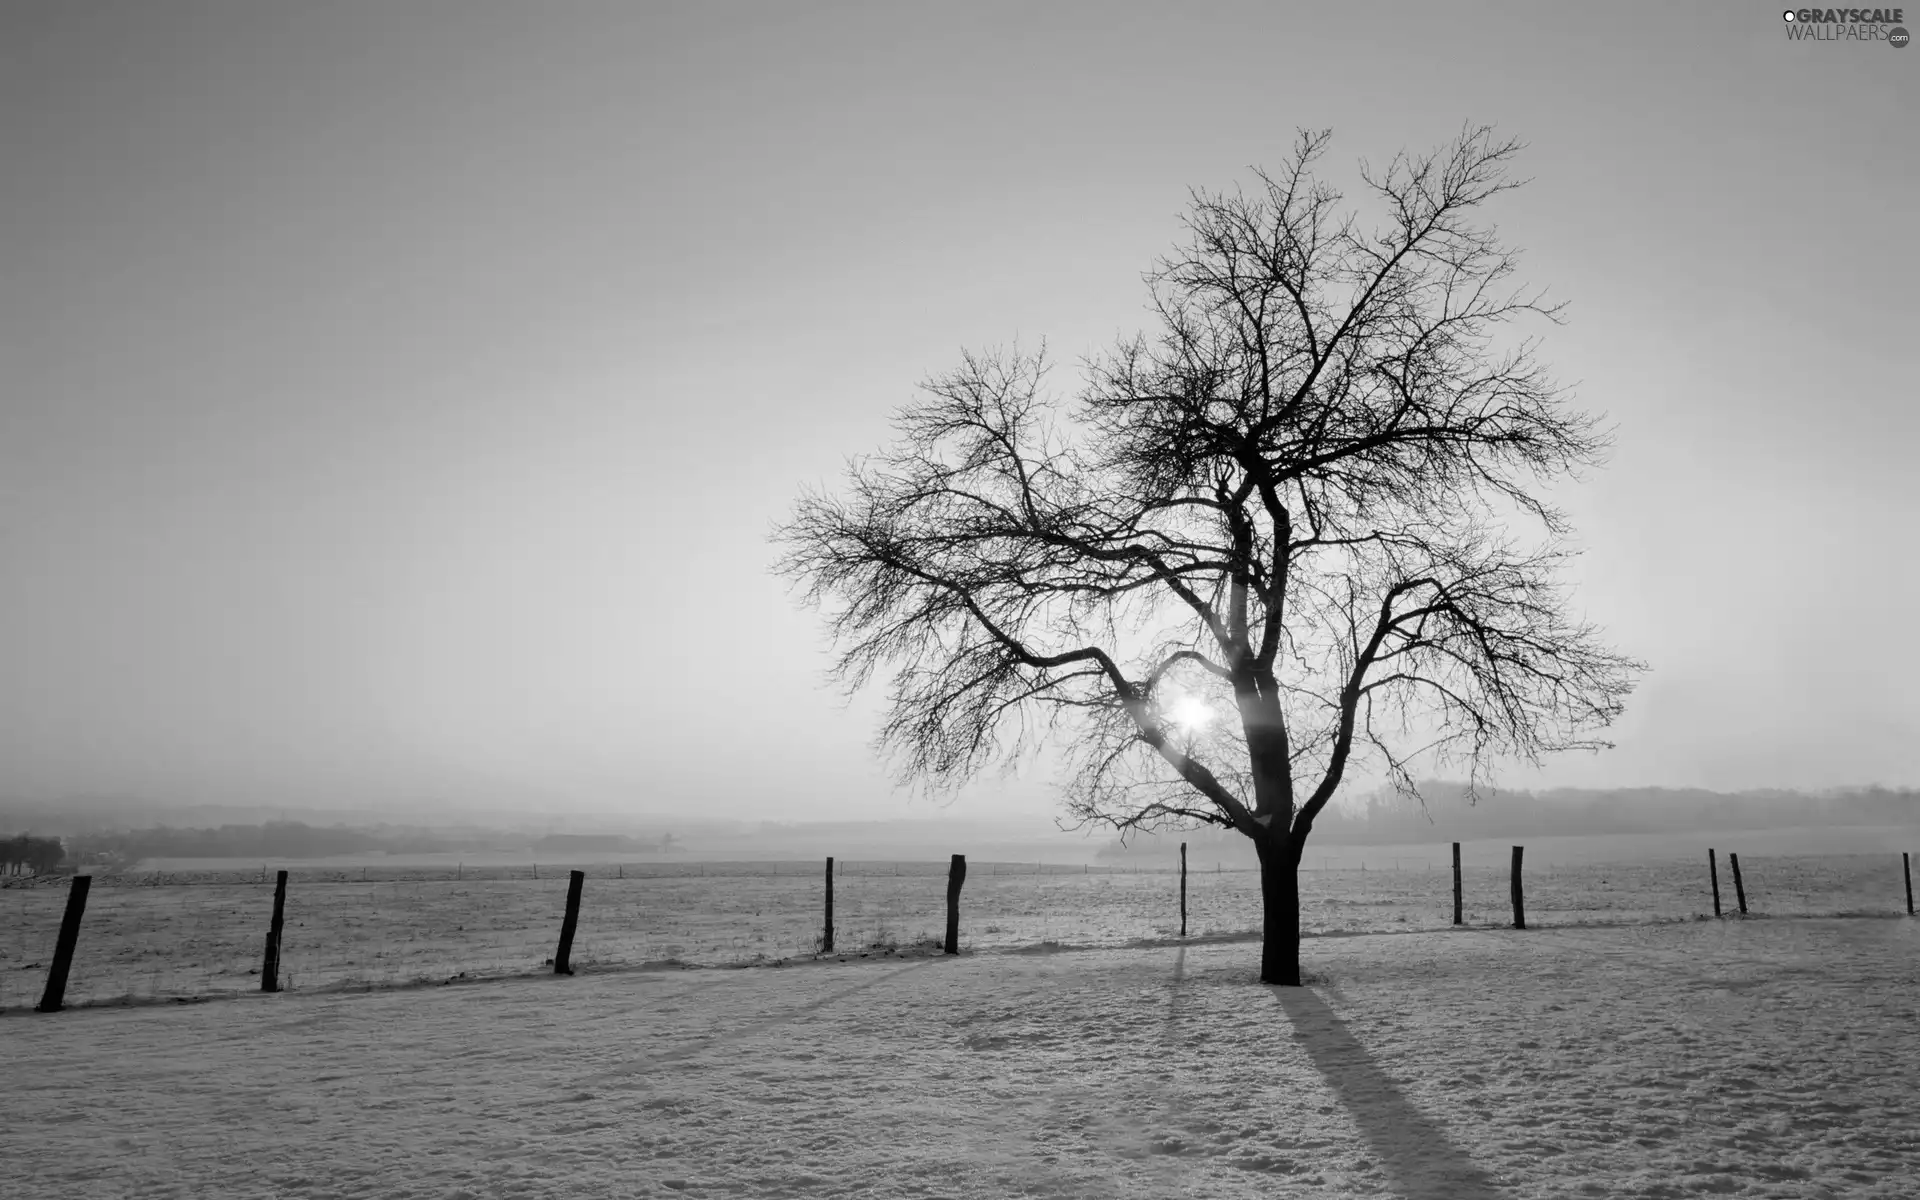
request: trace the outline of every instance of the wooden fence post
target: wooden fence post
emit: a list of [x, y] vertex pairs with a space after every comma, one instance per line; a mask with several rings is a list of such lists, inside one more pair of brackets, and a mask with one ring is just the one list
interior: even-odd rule
[[[1181, 937], [1187, 937], [1187, 844], [1184, 840], [1181, 844]], [[1913, 904], [1907, 905], [1909, 911]]]
[[573, 975], [570, 963], [570, 953], [576, 930], [581, 895], [585, 876], [583, 870], [571, 870], [565, 912], [559, 944], [554, 961], [554, 974], [559, 975]]
[[834, 896], [833, 892], [834, 860], [833, 856], [827, 856], [825, 868], [825, 899], [824, 930], [822, 940], [822, 951], [831, 953], [834, 948]]
[[1905, 883], [1906, 905], [1907, 912], [1910, 917], [1915, 914], [1909, 852], [1902, 851], [1903, 873]]
[[1714, 848], [1709, 848], [1708, 855], [1714, 912], [1715, 918], [1722, 917], [1722, 905], [1717, 876], [1717, 867]]
[[1461, 843], [1453, 842], [1452, 848], [1453, 892], [1453, 925], [1458, 926], [1463, 925], [1463, 903]]
[[1511, 896], [1514, 915], [1514, 928], [1520, 930], [1526, 929], [1524, 911], [1522, 881], [1522, 859], [1524, 847], [1515, 845], [1512, 849], [1511, 874]]
[[1733, 874], [1739, 911], [1742, 915], [1746, 915], [1748, 911], [1746, 899], [1744, 892], [1743, 880], [1737, 853], [1729, 852], [1729, 858], [1730, 866]]
[[91, 875], [77, 875], [72, 878], [68, 897], [45, 990], [36, 1011], [42, 1013], [53, 1013], [61, 1010], [80, 925], [91, 881]]
[[957, 942], [959, 929], [959, 899], [966, 873], [965, 855], [953, 854], [951, 860], [947, 892], [947, 919], [944, 952], [950, 955], [958, 954]]
[[267, 936], [261, 976], [261, 991], [271, 993], [279, 991], [279, 971], [284, 923], [284, 907], [288, 882], [288, 872], [280, 869], [277, 873], [272, 915]]

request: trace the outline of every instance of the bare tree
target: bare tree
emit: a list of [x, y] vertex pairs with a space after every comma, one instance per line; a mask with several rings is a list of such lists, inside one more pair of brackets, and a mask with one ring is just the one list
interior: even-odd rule
[[0, 840], [0, 874], [23, 873], [36, 876], [53, 872], [67, 853], [62, 842], [58, 837], [44, 838], [25, 833]]
[[1642, 665], [1609, 649], [1567, 606], [1567, 519], [1541, 495], [1548, 483], [1598, 463], [1609, 441], [1535, 362], [1535, 342], [1505, 332], [1519, 318], [1560, 321], [1560, 309], [1510, 284], [1516, 257], [1475, 212], [1509, 188], [1517, 144], [1476, 127], [1439, 150], [1359, 172], [1385, 217], [1369, 228], [1315, 172], [1330, 135], [1303, 132], [1285, 164], [1250, 191], [1192, 194], [1184, 244], [1146, 275], [1159, 328], [1089, 362], [1075, 403], [1048, 394], [1044, 353], [969, 354], [895, 417], [900, 440], [877, 456], [852, 461], [845, 496], [807, 492], [777, 533], [781, 572], [825, 612], [836, 643], [835, 677], [851, 693], [886, 672], [891, 704], [878, 738], [902, 778], [943, 790], [1051, 742], [1071, 757], [1067, 802], [1074, 817], [1130, 830], [1213, 822], [1251, 838], [1262, 868], [1265, 983], [1299, 984], [1298, 861], [1316, 819], [1354, 769], [1370, 768], [1411, 793], [1413, 764], [1467, 765], [1473, 781], [1498, 761], [1606, 745], [1589, 735], [1616, 719]]

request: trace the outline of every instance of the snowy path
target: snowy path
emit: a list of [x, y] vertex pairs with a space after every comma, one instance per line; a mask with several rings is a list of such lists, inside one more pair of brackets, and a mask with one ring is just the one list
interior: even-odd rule
[[1293, 992], [1250, 983], [1257, 947], [1239, 944], [511, 980], [386, 993], [260, 997], [180, 1007], [88, 1010], [0, 1018], [12, 1081], [0, 1097], [0, 1154], [13, 1195], [97, 1197], [890, 1196], [1501, 1197], [1627, 1196], [1912, 1197], [1920, 1176], [1920, 921], [1754, 920], [1605, 929], [1415, 934], [1315, 939], [1306, 951], [1317, 985]]

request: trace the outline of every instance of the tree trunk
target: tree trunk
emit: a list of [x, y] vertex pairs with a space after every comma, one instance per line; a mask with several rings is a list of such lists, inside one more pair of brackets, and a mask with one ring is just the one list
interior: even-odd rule
[[1255, 843], [1260, 862], [1263, 905], [1263, 925], [1261, 983], [1300, 986], [1300, 913], [1298, 883], [1298, 853], [1286, 833], [1255, 838]]

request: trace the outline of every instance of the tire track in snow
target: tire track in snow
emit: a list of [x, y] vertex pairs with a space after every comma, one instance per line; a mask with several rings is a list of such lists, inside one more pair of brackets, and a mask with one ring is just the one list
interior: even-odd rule
[[[1157, 1197], [1190, 1194], [1198, 1184], [1185, 1162], [1212, 1151], [1169, 1136], [1167, 1128], [1196, 1116], [1190, 1103], [1170, 1078], [1146, 1097], [1137, 1089], [1143, 1081], [1135, 1068], [1119, 1078], [1086, 1066], [1064, 1081], [1004, 1105], [999, 1113], [985, 1116], [980, 1134], [999, 1145], [1018, 1139], [1031, 1147], [1028, 1155], [1016, 1156], [999, 1149], [992, 1157], [1017, 1167], [1031, 1185], [1044, 1183], [1061, 1196], [1142, 1194], [1107, 1182], [1090, 1194], [1071, 1157], [1062, 1154], [1061, 1136], [1077, 1137], [1082, 1147], [1127, 1163], [1126, 1184], [1147, 1184], [1145, 1194]], [[1151, 1018], [1135, 1024], [1146, 1036], [1133, 1044], [1141, 1052], [1156, 1042], [1174, 1062], [1184, 1052], [1178, 1041], [1188, 1005], [1185, 945], [1177, 949], [1166, 1015], [1159, 1021], [1158, 1037], [1153, 1037]], [[1087, 1027], [1097, 1027], [1115, 1036], [1130, 1014], [1123, 1012], [1071, 1012]], [[1033, 999], [1042, 1011], [1058, 1017], [1071, 1013], [1058, 997], [1043, 1000], [1038, 990], [999, 994], [1002, 1001]], [[970, 1048], [1001, 1049], [1004, 1039], [984, 1038], [966, 1043]]]
[[[830, 993], [796, 1006], [779, 1015], [754, 1022], [725, 1034], [725, 1041], [730, 1044], [740, 1042], [792, 1021], [844, 998], [907, 974], [925, 969], [939, 960], [928, 959]], [[698, 1035], [704, 1039], [697, 1045], [632, 1060], [620, 1066], [579, 1079], [575, 1083], [580, 1087], [633, 1076], [655, 1067], [691, 1058], [712, 1048], [721, 1034], [711, 1033]]]
[[[367, 992], [340, 992], [284, 993], [272, 998], [245, 995], [234, 998], [244, 1004], [301, 1005], [318, 1002], [319, 1008], [300, 1014], [270, 1014], [261, 1009], [243, 1014], [272, 1022], [256, 1027], [244, 1022], [223, 1029], [209, 1037], [170, 1047], [177, 1053], [190, 1054], [235, 1043], [249, 1043], [262, 1036], [321, 1032], [348, 1019], [353, 1014], [339, 1005], [359, 1001], [368, 996], [386, 998], [429, 989], [408, 987]], [[650, 994], [646, 1002], [624, 1006], [599, 1015], [598, 1020], [610, 1019], [727, 985], [730, 981], [724, 977], [698, 981], [668, 992]], [[468, 981], [468, 987], [476, 984], [546, 982], [549, 976], [514, 976], [495, 980], [479, 979]], [[101, 1008], [93, 1011], [118, 1012], [123, 1010]], [[174, 1012], [179, 1009], [166, 1009], [157, 1011]]]

